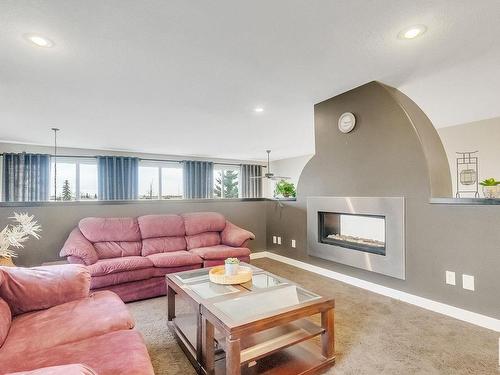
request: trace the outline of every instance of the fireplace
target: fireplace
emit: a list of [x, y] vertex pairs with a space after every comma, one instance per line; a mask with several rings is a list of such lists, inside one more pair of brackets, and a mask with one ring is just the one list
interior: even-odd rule
[[343, 247], [347, 249], [382, 255], [385, 256], [386, 251], [385, 240], [385, 217], [381, 215], [369, 215], [345, 213], [327, 212], [320, 211], [318, 214], [318, 237], [320, 242], [326, 244]]
[[405, 210], [405, 202], [403, 197], [307, 197], [307, 233], [308, 255], [383, 274], [405, 280], [405, 228], [404, 224]]

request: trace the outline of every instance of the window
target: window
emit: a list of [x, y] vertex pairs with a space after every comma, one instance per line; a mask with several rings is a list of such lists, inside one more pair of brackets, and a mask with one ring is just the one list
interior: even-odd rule
[[79, 161], [79, 193], [80, 200], [97, 200], [98, 195], [97, 165], [95, 161], [89, 162]]
[[159, 168], [155, 166], [142, 165], [142, 162], [139, 168], [139, 199], [158, 199], [159, 195]]
[[234, 166], [222, 166], [214, 168], [214, 198], [220, 198], [224, 199], [237, 198], [239, 197], [239, 175], [240, 171], [239, 168], [235, 168]]
[[176, 166], [171, 166], [167, 167], [161, 167], [161, 199], [183, 199], [183, 171], [182, 167]]
[[183, 195], [183, 172], [182, 167], [177, 163], [157, 162], [144, 161], [140, 163], [139, 170], [139, 199], [182, 199]]
[[83, 159], [57, 158], [57, 174], [55, 192], [54, 189], [55, 162], [52, 158], [51, 167], [51, 190], [50, 199], [58, 201], [83, 200], [97, 200], [97, 165], [95, 159]]

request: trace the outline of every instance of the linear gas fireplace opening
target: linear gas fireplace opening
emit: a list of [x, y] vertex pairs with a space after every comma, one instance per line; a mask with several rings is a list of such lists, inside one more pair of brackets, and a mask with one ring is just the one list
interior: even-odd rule
[[385, 216], [328, 212], [318, 212], [319, 242], [349, 249], [371, 253], [386, 256], [386, 229]]

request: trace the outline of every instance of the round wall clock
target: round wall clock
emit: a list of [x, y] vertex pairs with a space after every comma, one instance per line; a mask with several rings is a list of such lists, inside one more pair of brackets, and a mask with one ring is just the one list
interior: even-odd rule
[[344, 112], [339, 118], [338, 122], [338, 126], [339, 130], [343, 133], [348, 133], [354, 129], [356, 121], [356, 119], [353, 113], [349, 112]]

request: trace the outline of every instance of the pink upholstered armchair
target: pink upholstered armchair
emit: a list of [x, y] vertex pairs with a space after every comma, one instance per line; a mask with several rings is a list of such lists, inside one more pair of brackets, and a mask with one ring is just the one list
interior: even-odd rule
[[0, 267], [0, 374], [33, 375], [57, 374], [80, 375], [154, 374], [147, 350], [139, 333], [132, 330], [134, 323], [125, 305], [117, 295], [108, 291], [89, 294], [90, 282], [90, 272], [85, 266], [68, 264], [33, 268], [9, 267]]

